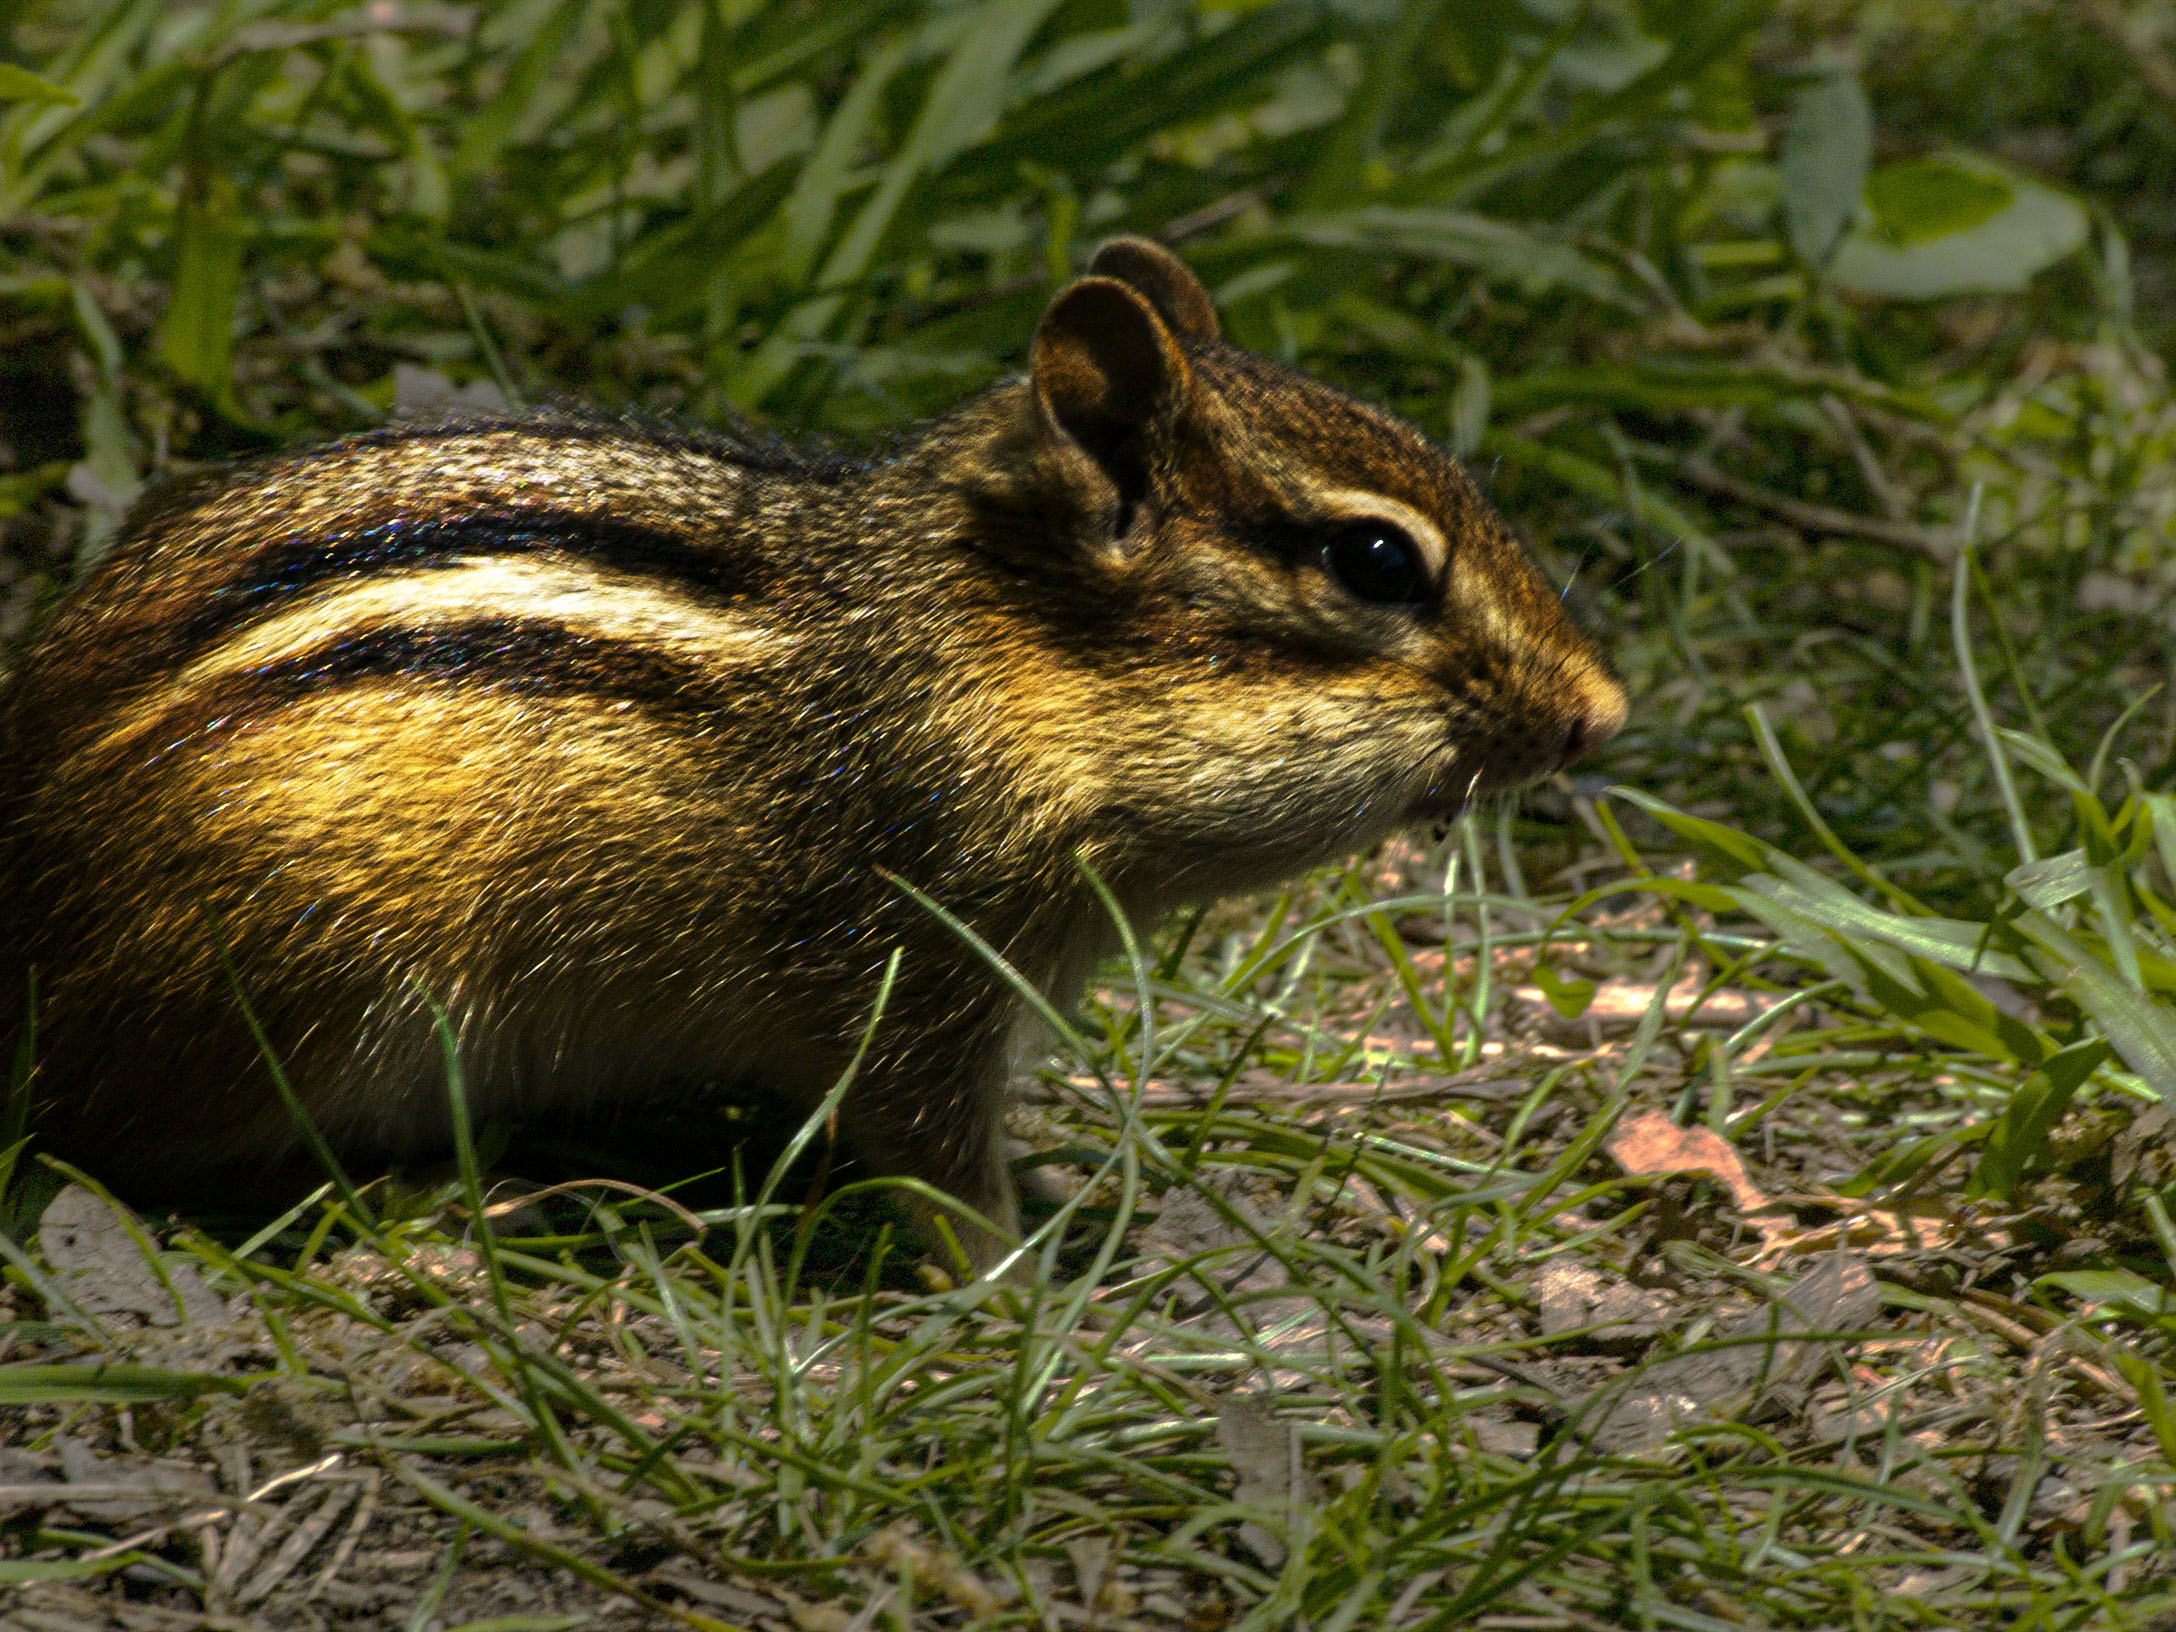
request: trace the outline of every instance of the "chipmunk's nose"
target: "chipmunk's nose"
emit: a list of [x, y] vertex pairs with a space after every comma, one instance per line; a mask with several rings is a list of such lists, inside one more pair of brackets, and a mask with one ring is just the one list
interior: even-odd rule
[[1559, 769], [1573, 764], [1614, 737], [1625, 723], [1628, 705], [1622, 690], [1605, 678], [1591, 689], [1590, 695], [1567, 728], [1559, 759]]

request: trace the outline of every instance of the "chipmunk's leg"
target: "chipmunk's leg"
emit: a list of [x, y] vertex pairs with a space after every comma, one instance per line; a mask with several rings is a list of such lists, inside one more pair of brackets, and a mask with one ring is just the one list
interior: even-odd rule
[[1020, 1241], [1017, 1197], [1004, 1151], [1004, 1119], [1010, 1060], [1003, 1019], [980, 1025], [946, 1027], [870, 1057], [840, 1108], [840, 1132], [845, 1142], [876, 1172], [922, 1180], [978, 1213], [993, 1228], [983, 1228], [959, 1212], [907, 1191], [899, 1202], [931, 1249], [945, 1257], [943, 1220], [978, 1274]]

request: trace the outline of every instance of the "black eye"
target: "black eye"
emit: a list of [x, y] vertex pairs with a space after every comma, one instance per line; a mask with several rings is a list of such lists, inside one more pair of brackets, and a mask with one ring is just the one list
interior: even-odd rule
[[1321, 547], [1324, 569], [1355, 598], [1372, 604], [1402, 606], [1422, 605], [1433, 597], [1421, 551], [1404, 533], [1385, 523], [1372, 521], [1340, 527]]

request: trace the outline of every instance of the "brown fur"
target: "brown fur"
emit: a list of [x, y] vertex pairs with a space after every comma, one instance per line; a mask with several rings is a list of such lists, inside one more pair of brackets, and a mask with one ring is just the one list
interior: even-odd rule
[[[594, 422], [548, 418], [381, 431], [241, 470], [154, 500], [36, 642], [5, 698], [5, 892], [0, 987], [12, 1007], [37, 974], [35, 1125], [48, 1145], [137, 1190], [186, 1194], [263, 1171], [296, 1144], [206, 924], [217, 923], [251, 1002], [318, 1124], [343, 1152], [397, 1154], [444, 1138], [443, 1072], [424, 993], [452, 1017], [478, 1117], [642, 1095], [667, 1084], [739, 1079], [810, 1106], [846, 1066], [895, 947], [901, 976], [840, 1120], [844, 1136], [882, 1170], [930, 1180], [1012, 1230], [999, 1116], [1025, 1009], [969, 947], [891, 881], [926, 891], [1062, 1003], [1113, 939], [1076, 855], [1136, 914], [1264, 885], [1553, 768], [1617, 728], [1623, 696], [1509, 533], [1454, 464], [1402, 423], [1220, 342], [1207, 294], [1154, 245], [1122, 240], [1045, 315], [1029, 376], [999, 385], [875, 464], [836, 463]], [[1410, 517], [1447, 547], [1432, 605], [1368, 605], [1327, 573], [1311, 541], [1355, 505]]]

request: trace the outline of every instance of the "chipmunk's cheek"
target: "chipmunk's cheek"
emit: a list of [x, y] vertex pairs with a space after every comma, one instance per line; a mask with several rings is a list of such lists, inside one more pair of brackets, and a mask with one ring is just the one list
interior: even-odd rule
[[1502, 718], [1506, 700], [1497, 689], [1470, 676], [1446, 684], [1438, 702], [1432, 743], [1421, 755], [1421, 786], [1413, 801], [1411, 821], [1440, 823], [1456, 819], [1480, 796], [1525, 785], [1552, 770], [1560, 757], [1542, 741], [1551, 734]]
[[1388, 693], [1379, 685], [1371, 690], [1366, 708], [1371, 722], [1356, 782], [1368, 789], [1367, 804], [1372, 816], [1390, 815], [1394, 823], [1407, 824], [1444, 819], [1461, 808], [1471, 771], [1463, 744], [1471, 729], [1460, 730], [1457, 716], [1447, 708], [1441, 689], [1433, 684]]

